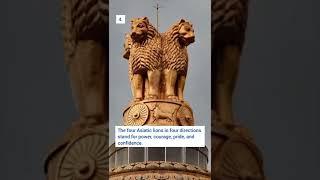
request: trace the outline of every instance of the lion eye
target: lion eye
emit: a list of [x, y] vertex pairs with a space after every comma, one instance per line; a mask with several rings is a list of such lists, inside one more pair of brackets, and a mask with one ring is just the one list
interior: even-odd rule
[[186, 31], [190, 31], [191, 30], [190, 27], [186, 27], [185, 29]]
[[145, 25], [141, 23], [139, 24], [138, 25], [139, 28], [143, 28], [144, 26]]

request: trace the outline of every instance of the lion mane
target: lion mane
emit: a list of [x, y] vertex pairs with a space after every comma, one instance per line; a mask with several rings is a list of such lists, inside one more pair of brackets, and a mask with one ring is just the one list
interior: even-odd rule
[[181, 22], [179, 22], [175, 24], [166, 32], [162, 35], [163, 38], [163, 45], [162, 43], [163, 49], [163, 60], [162, 58], [163, 69], [174, 70], [176, 70], [178, 73], [186, 75], [187, 74], [188, 64], [188, 59], [187, 46], [184, 45], [180, 43], [179, 38], [180, 37], [179, 30], [181, 26]]
[[156, 28], [152, 26], [149, 22], [147, 18], [138, 18], [131, 20], [134, 21], [139, 21], [144, 22], [147, 26], [147, 33], [143, 40], [141, 41], [137, 41], [136, 39], [132, 38], [132, 45], [130, 51], [129, 63], [129, 67], [133, 74], [134, 74], [138, 73], [143, 74], [150, 70], [158, 70], [160, 69], [161, 61], [161, 37]]

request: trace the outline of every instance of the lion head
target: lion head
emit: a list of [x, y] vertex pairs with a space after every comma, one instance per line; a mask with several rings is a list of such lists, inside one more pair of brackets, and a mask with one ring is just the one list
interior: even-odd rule
[[147, 17], [142, 17], [144, 18], [135, 18], [131, 20], [131, 38], [136, 41], [140, 41], [144, 40], [147, 36], [148, 35], [148, 31], [149, 21]]
[[124, 52], [123, 56], [125, 59], [129, 59], [131, 46], [132, 46], [132, 42], [131, 35], [128, 33], [126, 33], [125, 37], [124, 48]]
[[193, 26], [190, 22], [188, 22], [183, 19], [181, 19], [178, 24], [178, 28], [179, 40], [180, 44], [187, 46], [195, 41], [195, 35], [194, 31]]

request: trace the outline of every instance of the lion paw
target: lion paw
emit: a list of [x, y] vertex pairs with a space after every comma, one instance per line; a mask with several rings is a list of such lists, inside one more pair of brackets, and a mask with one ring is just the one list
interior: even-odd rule
[[133, 102], [137, 102], [142, 101], [142, 98], [135, 98], [134, 97]]
[[180, 99], [176, 96], [174, 95], [170, 95], [166, 97], [171, 100], [178, 101]]
[[158, 96], [154, 95], [149, 95], [145, 98], [148, 99], [158, 99]]

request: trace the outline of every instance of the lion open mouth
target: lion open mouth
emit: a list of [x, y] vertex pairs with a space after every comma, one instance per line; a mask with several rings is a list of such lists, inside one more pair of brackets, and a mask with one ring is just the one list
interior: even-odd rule
[[144, 39], [145, 38], [145, 34], [141, 32], [132, 32], [131, 34], [131, 38], [137, 41], [140, 41]]

